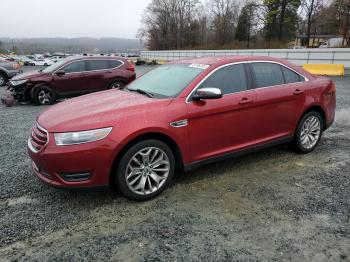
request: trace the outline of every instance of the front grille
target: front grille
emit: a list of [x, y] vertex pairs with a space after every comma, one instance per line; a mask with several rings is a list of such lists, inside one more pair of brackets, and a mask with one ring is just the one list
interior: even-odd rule
[[47, 131], [38, 124], [36, 123], [32, 129], [30, 141], [33, 151], [37, 152], [41, 150], [48, 142], [48, 135]]

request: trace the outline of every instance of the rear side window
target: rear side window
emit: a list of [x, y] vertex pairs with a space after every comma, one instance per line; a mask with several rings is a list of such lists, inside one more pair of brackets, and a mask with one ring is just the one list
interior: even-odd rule
[[117, 60], [109, 60], [109, 67], [111, 68], [115, 68], [121, 65], [123, 63], [121, 61]]
[[283, 66], [281, 66], [283, 73], [285, 81], [285, 83], [292, 83], [301, 82], [303, 81], [301, 76], [293, 71]]
[[224, 68], [219, 69], [211, 75], [201, 84], [199, 88], [210, 87], [214, 87], [220, 89], [223, 95], [242, 91], [247, 90], [247, 81], [244, 66], [243, 64], [236, 64], [238, 65], [233, 65], [222, 67]]
[[108, 69], [110, 68], [109, 63], [109, 61], [107, 60], [89, 60], [89, 69], [90, 71], [95, 70], [101, 70]]
[[271, 86], [284, 84], [284, 79], [281, 68], [279, 64], [269, 63], [264, 62], [260, 63], [252, 63], [251, 66], [256, 82], [256, 88]]
[[76, 61], [78, 62], [74, 62], [70, 64], [63, 68], [63, 72], [64, 71], [67, 73], [72, 73], [86, 71], [86, 66], [85, 61]]

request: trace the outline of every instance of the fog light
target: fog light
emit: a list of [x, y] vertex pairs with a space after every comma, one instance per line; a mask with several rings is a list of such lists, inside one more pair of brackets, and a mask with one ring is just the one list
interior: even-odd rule
[[91, 176], [91, 173], [87, 172], [83, 172], [85, 173], [60, 173], [61, 178], [66, 181], [69, 182], [79, 182], [89, 180]]
[[53, 179], [51, 175], [43, 169], [37, 165], [34, 161], [32, 161], [32, 165], [35, 171], [38, 173], [42, 175], [48, 179], [52, 180]]

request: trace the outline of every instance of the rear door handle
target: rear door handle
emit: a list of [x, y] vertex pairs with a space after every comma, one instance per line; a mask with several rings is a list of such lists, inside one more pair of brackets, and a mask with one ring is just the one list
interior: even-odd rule
[[239, 103], [240, 104], [248, 104], [253, 102], [253, 99], [248, 98], [244, 97], [246, 98], [242, 98]]
[[304, 93], [304, 91], [299, 89], [297, 89], [292, 93], [295, 95], [299, 95], [303, 93]]

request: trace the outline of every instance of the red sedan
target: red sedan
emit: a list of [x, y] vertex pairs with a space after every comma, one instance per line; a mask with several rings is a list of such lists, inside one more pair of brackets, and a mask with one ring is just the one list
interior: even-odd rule
[[144, 200], [153, 197], [166, 188], [173, 176], [176, 168], [188, 170], [203, 164], [246, 153], [282, 143], [291, 143], [298, 152], [307, 153], [315, 149], [321, 138], [322, 133], [332, 124], [335, 114], [335, 85], [327, 78], [314, 76], [300, 68], [284, 60], [268, 57], [240, 57], [224, 57], [200, 58], [175, 62], [158, 67], [131, 83], [123, 90], [110, 90], [84, 96], [66, 101], [51, 107], [39, 116], [28, 141], [28, 150], [35, 174], [42, 180], [53, 186], [68, 188], [81, 188], [104, 187], [114, 185], [128, 198], [136, 200]]

